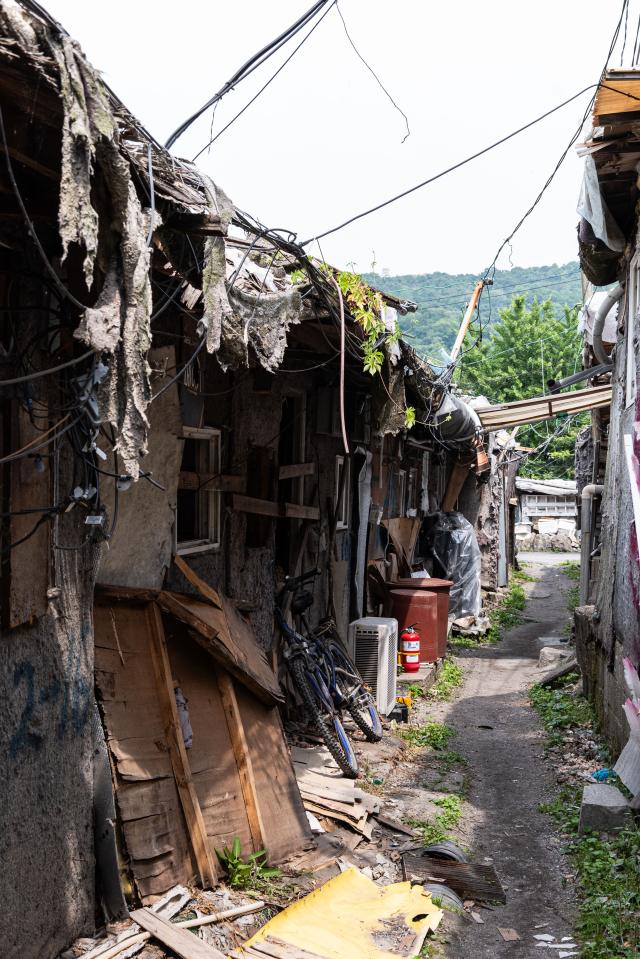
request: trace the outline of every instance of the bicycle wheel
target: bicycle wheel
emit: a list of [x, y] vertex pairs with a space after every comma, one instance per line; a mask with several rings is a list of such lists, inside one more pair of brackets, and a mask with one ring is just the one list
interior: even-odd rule
[[339, 718], [336, 714], [328, 715], [326, 707], [321, 701], [310, 680], [301, 657], [296, 657], [288, 663], [296, 686], [302, 697], [306, 708], [312, 720], [316, 726], [327, 748], [344, 774], [349, 778], [357, 778], [358, 768], [357, 760], [350, 742]]
[[382, 739], [383, 733], [381, 721], [372, 695], [366, 688], [355, 665], [339, 645], [335, 641], [327, 644], [327, 651], [333, 662], [335, 673], [335, 682], [338, 687], [345, 708], [357, 726], [364, 734], [367, 740], [371, 742], [377, 742]]

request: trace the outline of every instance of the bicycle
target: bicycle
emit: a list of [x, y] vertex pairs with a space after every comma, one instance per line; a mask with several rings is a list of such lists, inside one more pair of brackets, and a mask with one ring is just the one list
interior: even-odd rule
[[[305, 614], [313, 603], [313, 596], [303, 586], [318, 575], [319, 571], [315, 569], [296, 577], [288, 578], [276, 597], [276, 617], [279, 629], [285, 641], [283, 654], [287, 668], [310, 716], [328, 749], [342, 771], [348, 778], [356, 778], [358, 771], [357, 759], [342, 723], [342, 712], [346, 710], [369, 741], [376, 742], [382, 738], [382, 727], [373, 698], [365, 686], [356, 667], [342, 646], [336, 626], [331, 619], [324, 619], [315, 629], [310, 629]], [[305, 631], [305, 636], [286, 622], [282, 606], [287, 592], [292, 593], [291, 610], [299, 619]]]

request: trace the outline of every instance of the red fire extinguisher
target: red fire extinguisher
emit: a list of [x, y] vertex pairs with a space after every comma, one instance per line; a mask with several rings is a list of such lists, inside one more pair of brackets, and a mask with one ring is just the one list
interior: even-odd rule
[[402, 630], [400, 637], [400, 656], [402, 669], [406, 672], [417, 672], [420, 667], [420, 636], [414, 625], [410, 625]]

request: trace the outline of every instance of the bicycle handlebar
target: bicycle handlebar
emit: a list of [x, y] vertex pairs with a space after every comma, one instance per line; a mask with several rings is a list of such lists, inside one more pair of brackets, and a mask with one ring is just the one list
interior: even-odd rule
[[314, 578], [320, 574], [320, 571], [317, 567], [296, 577], [287, 577], [283, 586], [279, 591], [277, 595], [277, 603], [280, 604], [285, 593], [288, 592], [293, 592], [296, 590], [306, 582]]

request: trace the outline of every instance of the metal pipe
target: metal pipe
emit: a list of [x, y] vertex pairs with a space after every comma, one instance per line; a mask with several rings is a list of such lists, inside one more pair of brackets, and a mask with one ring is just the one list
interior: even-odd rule
[[593, 343], [593, 351], [599, 363], [604, 364], [611, 364], [611, 358], [604, 348], [602, 337], [605, 321], [608, 314], [615, 304], [619, 301], [623, 294], [624, 288], [620, 283], [614, 289], [608, 292], [597, 311], [595, 317], [592, 337]]
[[585, 486], [581, 493], [581, 553], [580, 576], [580, 605], [587, 605], [589, 596], [590, 566], [592, 529], [593, 499], [595, 495], [603, 495], [604, 485], [591, 483]]

